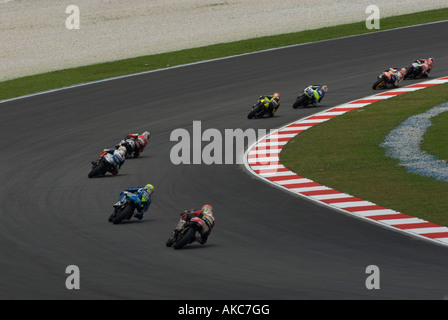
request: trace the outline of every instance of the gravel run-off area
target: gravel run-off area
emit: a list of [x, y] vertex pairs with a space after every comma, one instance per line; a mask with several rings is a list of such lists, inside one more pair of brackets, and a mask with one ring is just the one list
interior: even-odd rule
[[400, 161], [400, 165], [405, 167], [407, 171], [424, 176], [433, 178], [440, 181], [448, 182], [448, 166], [447, 162], [420, 149], [420, 146], [427, 129], [432, 125], [431, 118], [448, 111], [448, 102], [444, 104], [434, 107], [426, 112], [411, 117], [406, 120], [399, 126], [390, 132], [381, 146], [386, 149], [386, 155]]

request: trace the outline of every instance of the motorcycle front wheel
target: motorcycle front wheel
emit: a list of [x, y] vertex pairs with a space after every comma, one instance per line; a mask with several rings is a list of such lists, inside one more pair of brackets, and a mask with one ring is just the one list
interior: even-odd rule
[[374, 90], [378, 90], [384, 88], [386, 84], [385, 80], [381, 79], [379, 79], [373, 84], [372, 89]]

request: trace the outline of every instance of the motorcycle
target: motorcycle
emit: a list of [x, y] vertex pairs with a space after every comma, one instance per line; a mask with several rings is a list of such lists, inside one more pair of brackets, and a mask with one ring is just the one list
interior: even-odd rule
[[92, 163], [92, 168], [89, 174], [88, 175], [89, 179], [97, 176], [104, 176], [107, 172], [111, 172], [112, 173], [114, 171], [115, 163], [114, 159], [112, 154], [104, 152], [100, 157], [99, 159], [93, 162]]
[[407, 68], [401, 68], [395, 75], [387, 70], [381, 73], [378, 77], [377, 81], [373, 84], [372, 89], [374, 90], [387, 89], [394, 88], [394, 85], [395, 77], [399, 77], [400, 79], [404, 79], [408, 73], [408, 72]]
[[393, 86], [392, 79], [392, 75], [390, 72], [386, 71], [385, 71], [379, 75], [377, 81], [373, 84], [372, 89], [375, 90], [385, 89], [392, 88]]
[[205, 223], [201, 218], [197, 217], [192, 217], [188, 222], [180, 221], [178, 226], [175, 230], [173, 235], [167, 243], [167, 247], [173, 246], [174, 249], [180, 249], [183, 247], [196, 241], [196, 232], [201, 232], [204, 227]]
[[113, 224], [117, 224], [124, 220], [129, 220], [132, 218], [135, 209], [141, 207], [141, 201], [138, 196], [128, 191], [123, 191], [120, 195], [119, 201], [115, 204], [113, 206], [115, 209], [113, 214], [109, 218], [109, 222], [112, 222]]
[[249, 118], [247, 119], [257, 118], [261, 118], [266, 114], [267, 114], [271, 117], [273, 116], [272, 113], [269, 112], [268, 108], [264, 106], [264, 103], [265, 99], [259, 101], [252, 106], [252, 110], [249, 113], [247, 117]]
[[296, 109], [300, 107], [304, 107], [310, 104], [312, 104], [315, 99], [314, 98], [314, 90], [311, 86], [307, 86], [309, 87], [306, 87], [301, 95], [297, 97], [297, 98], [294, 104], [293, 103], [293, 108]]
[[406, 75], [405, 74], [404, 79], [415, 79], [421, 77], [421, 78], [428, 77], [428, 75], [422, 75], [423, 73], [422, 66], [417, 63], [414, 62], [408, 67]]

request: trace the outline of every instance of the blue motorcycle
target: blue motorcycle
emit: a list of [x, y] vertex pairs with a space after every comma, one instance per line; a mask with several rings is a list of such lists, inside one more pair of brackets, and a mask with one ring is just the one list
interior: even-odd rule
[[135, 209], [139, 208], [141, 205], [141, 201], [138, 196], [128, 191], [123, 191], [120, 195], [119, 201], [113, 205], [114, 211], [109, 218], [109, 222], [112, 222], [113, 224], [117, 224], [126, 219], [129, 220], [132, 218]]

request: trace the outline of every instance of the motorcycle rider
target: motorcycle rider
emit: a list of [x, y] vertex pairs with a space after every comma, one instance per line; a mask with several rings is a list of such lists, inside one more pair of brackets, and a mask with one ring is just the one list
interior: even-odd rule
[[393, 84], [394, 88], [396, 88], [399, 86], [399, 82], [403, 80], [407, 73], [407, 69], [405, 68], [401, 68], [399, 71], [398, 67], [392, 67], [385, 70], [386, 74], [386, 76], [391, 83]]
[[[134, 215], [134, 217], [140, 220], [142, 219], [144, 214], [149, 208], [152, 202], [152, 195], [154, 192], [154, 186], [151, 184], [147, 184], [143, 187], [131, 187], [124, 191], [126, 191], [132, 193], [138, 196], [138, 197], [141, 202], [141, 206], [137, 210]], [[111, 222], [113, 217], [117, 214], [116, 209], [114, 204], [114, 210], [112, 214], [109, 218], [109, 222]], [[125, 194], [123, 190], [120, 194], [120, 197], [117, 203], [121, 201], [125, 198]]]
[[123, 146], [127, 148], [128, 152], [127, 154], [127, 158], [137, 158], [144, 150], [147, 144], [150, 137], [150, 133], [148, 131], [144, 131], [142, 134], [135, 133], [127, 135], [116, 147]]
[[203, 205], [200, 210], [193, 209], [184, 211], [181, 215], [180, 221], [177, 226], [173, 231], [172, 234], [166, 243], [167, 248], [173, 245], [176, 233], [183, 228], [184, 225], [189, 222], [192, 217], [198, 217], [202, 219], [205, 223], [203, 228], [200, 233], [196, 233], [196, 239], [202, 246], [206, 243], [209, 236], [215, 224], [215, 220], [212, 207], [209, 205]]
[[104, 157], [104, 155], [108, 153], [112, 155], [113, 160], [111, 173], [115, 176], [117, 175], [121, 167], [124, 163], [126, 158], [127, 149], [123, 146], [116, 149], [104, 149], [97, 160], [96, 161], [92, 161], [92, 165], [94, 166], [98, 165], [99, 161]]
[[434, 58], [430, 57], [432, 58], [424, 59], [418, 59], [414, 60], [411, 66], [414, 68], [414, 74], [421, 77], [425, 78], [428, 77], [433, 67], [434, 62]]
[[274, 116], [275, 112], [277, 112], [280, 105], [280, 97], [279, 93], [273, 93], [275, 94], [265, 95], [261, 95], [259, 98], [259, 103], [260, 103], [267, 109], [269, 113], [268, 113], [270, 117]]
[[311, 85], [306, 88], [311, 88], [314, 92], [313, 91], [313, 96], [311, 102], [313, 104], [317, 102], [319, 102], [319, 104], [324, 97], [328, 90], [328, 89], [327, 85]]

